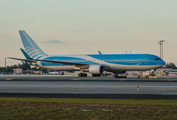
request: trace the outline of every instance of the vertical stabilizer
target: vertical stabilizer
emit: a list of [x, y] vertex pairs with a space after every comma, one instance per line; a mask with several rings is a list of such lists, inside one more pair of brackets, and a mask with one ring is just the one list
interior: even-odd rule
[[19, 33], [21, 37], [22, 42], [24, 46], [25, 52], [32, 58], [41, 56], [46, 55], [37, 45], [32, 39], [32, 38], [29, 37], [27, 33], [23, 30], [19, 30]]
[[101, 51], [98, 51], [99, 55], [102, 55]]

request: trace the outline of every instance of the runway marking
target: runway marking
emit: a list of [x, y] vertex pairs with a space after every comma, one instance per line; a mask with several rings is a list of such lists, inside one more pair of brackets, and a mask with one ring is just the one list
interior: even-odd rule
[[80, 79], [70, 79], [73, 80], [82, 80]]
[[175, 81], [173, 80], [167, 80], [170, 81]]
[[14, 78], [6, 78], [8, 79], [4, 79], [7, 80], [12, 80]]
[[169, 79], [174, 77], [167, 77], [164, 79]]

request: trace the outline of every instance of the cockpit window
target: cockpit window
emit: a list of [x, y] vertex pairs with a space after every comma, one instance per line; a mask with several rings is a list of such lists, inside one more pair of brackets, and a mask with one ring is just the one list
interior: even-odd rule
[[155, 60], [163, 60], [160, 58], [155, 58]]

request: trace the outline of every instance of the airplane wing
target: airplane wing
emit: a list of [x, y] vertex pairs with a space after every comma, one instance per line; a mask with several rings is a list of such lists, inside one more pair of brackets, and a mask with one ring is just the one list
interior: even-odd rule
[[79, 63], [75, 62], [77, 63], [66, 61], [60, 61], [50, 60], [46, 60], [32, 59], [24, 59], [18, 58], [8, 57], [6, 58], [17, 60], [29, 62], [35, 62], [39, 61], [44, 62], [57, 63], [71, 65], [88, 65], [90, 64]]

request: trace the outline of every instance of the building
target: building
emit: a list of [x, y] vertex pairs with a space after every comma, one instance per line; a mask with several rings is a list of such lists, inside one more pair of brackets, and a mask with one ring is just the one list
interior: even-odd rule
[[42, 71], [33, 71], [33, 74], [40, 75], [44, 74], [43, 73]]
[[44, 73], [41, 71], [27, 70], [23, 70], [19, 68], [15, 68], [17, 69], [13, 69], [13, 73], [16, 74], [35, 74], [40, 75]]
[[23, 72], [23, 70], [19, 68], [15, 68], [17, 69], [13, 69], [13, 73], [16, 74], [22, 74]]

